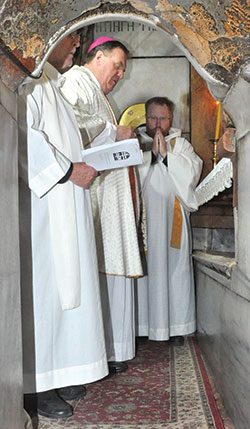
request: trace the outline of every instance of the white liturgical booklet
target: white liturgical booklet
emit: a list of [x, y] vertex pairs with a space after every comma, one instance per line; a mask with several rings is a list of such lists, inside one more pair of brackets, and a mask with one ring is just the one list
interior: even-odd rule
[[138, 140], [139, 139], [129, 139], [107, 144], [83, 150], [82, 153], [83, 161], [94, 168], [99, 171], [124, 167], [141, 164], [143, 160], [143, 157]]

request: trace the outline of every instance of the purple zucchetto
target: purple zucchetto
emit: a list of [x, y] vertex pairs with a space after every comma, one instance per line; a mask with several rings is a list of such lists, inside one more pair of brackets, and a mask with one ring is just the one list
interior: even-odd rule
[[88, 53], [93, 49], [98, 46], [101, 45], [106, 42], [111, 41], [115, 41], [115, 39], [114, 38], [102, 36], [102, 37], [97, 38], [90, 46], [88, 49]]

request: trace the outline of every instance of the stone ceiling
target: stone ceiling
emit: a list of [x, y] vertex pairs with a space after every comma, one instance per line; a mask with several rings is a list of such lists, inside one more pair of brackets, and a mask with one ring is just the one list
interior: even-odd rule
[[250, 61], [250, 0], [205, 0], [158, 0], [111, 1], [79, 0], [5, 0], [0, 7], [0, 78], [13, 92], [28, 75], [38, 75], [49, 52], [62, 37], [73, 30], [97, 21], [111, 19], [141, 20], [149, 22], [163, 30], [183, 51], [199, 73], [207, 81], [211, 91], [219, 99], [223, 99], [227, 91], [238, 78], [243, 69], [247, 67]]

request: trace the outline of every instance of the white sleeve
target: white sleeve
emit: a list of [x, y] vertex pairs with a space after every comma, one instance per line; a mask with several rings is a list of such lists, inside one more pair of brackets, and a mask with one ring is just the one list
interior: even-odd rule
[[116, 127], [115, 125], [110, 123], [111, 122], [107, 122], [104, 130], [91, 142], [90, 146], [93, 147], [99, 146], [104, 144], [113, 143], [115, 142], [116, 138]]
[[[28, 166], [28, 183], [31, 190], [40, 198], [44, 196], [48, 192], [65, 176], [71, 164], [70, 160], [57, 150], [55, 148], [46, 133], [39, 129], [39, 125], [40, 115], [39, 111], [41, 106], [41, 99], [30, 94], [27, 98], [26, 125], [26, 138], [21, 145], [27, 145], [26, 153]], [[25, 137], [25, 133], [23, 133], [23, 137]]]
[[194, 151], [192, 145], [186, 140], [182, 138], [177, 138], [176, 142], [176, 146], [177, 146], [173, 152], [168, 152], [168, 171], [171, 177], [172, 181], [174, 185], [176, 195], [180, 200], [187, 210], [193, 211], [198, 209], [198, 204], [194, 192], [200, 176], [202, 168], [202, 161], [199, 157]]

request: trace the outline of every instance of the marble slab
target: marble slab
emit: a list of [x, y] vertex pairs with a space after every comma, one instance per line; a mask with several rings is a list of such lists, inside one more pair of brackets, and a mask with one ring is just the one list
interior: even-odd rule
[[[196, 296], [197, 300], [197, 320], [198, 340], [201, 351], [207, 367], [211, 375], [217, 390], [222, 398], [223, 404], [236, 429], [248, 429], [250, 420], [250, 410], [249, 406], [250, 390], [250, 336], [249, 332], [250, 320], [250, 301], [244, 298], [235, 292], [237, 285], [231, 285], [232, 279], [229, 279], [215, 271], [214, 267], [203, 266], [206, 261], [205, 255], [201, 261], [198, 254], [195, 260]], [[228, 261], [221, 256], [220, 262], [227, 266]], [[210, 258], [211, 265], [213, 265], [211, 254], [208, 258]]]

